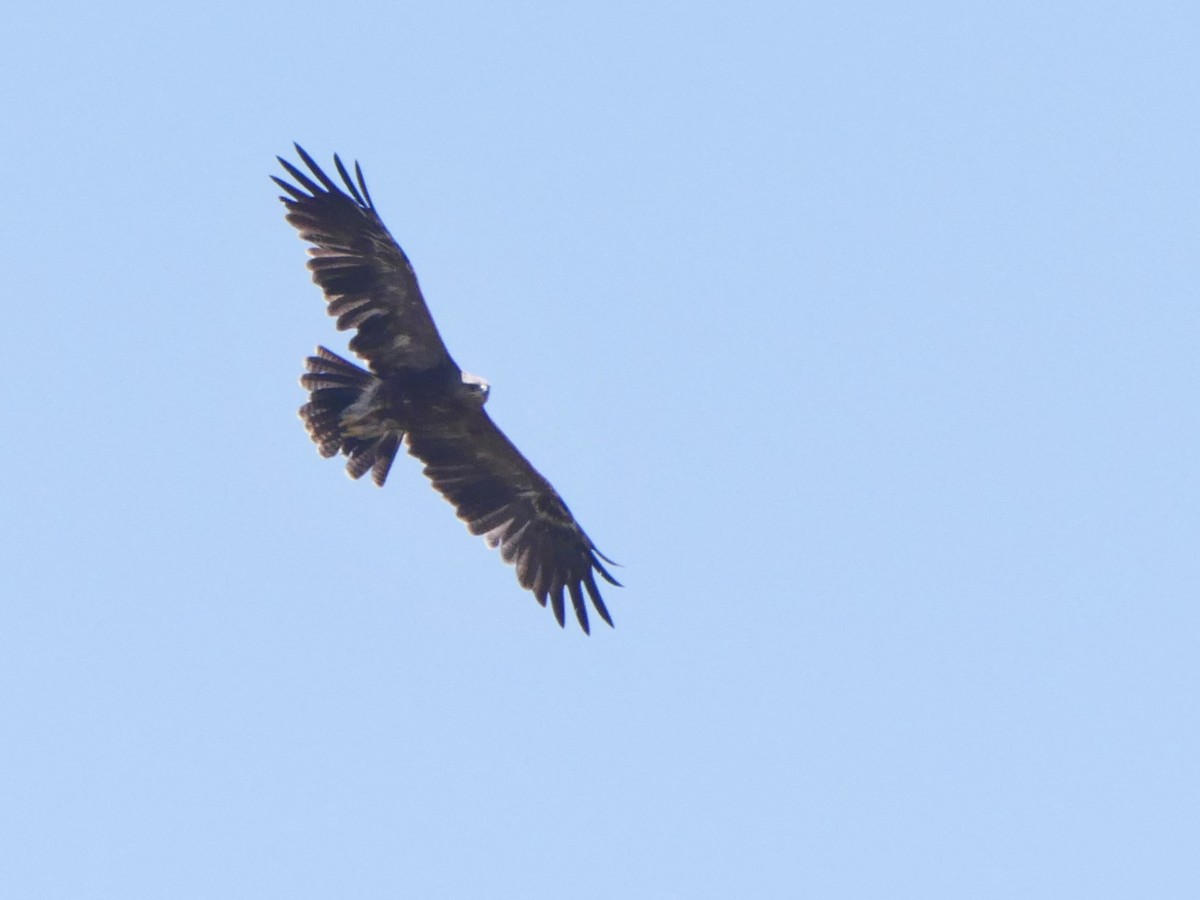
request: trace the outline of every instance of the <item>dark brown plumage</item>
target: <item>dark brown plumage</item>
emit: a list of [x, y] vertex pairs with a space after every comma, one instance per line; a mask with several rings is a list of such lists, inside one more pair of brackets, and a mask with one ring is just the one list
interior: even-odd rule
[[600, 560], [611, 563], [588, 538], [555, 490], [495, 425], [483, 408], [488, 396], [488, 383], [461, 370], [448, 353], [425, 303], [410, 262], [378, 216], [357, 163], [353, 179], [337, 155], [333, 159], [343, 185], [334, 182], [298, 144], [296, 150], [311, 175], [279, 157], [292, 182], [272, 176], [285, 193], [286, 218], [311, 245], [309, 266], [339, 330], [356, 330], [349, 348], [367, 363], [369, 372], [321, 346], [309, 359], [301, 383], [311, 394], [300, 413], [322, 456], [346, 455], [348, 473], [356, 479], [370, 471], [375, 484], [383, 486], [400, 445], [424, 463], [424, 472], [474, 534], [481, 535], [516, 567], [518, 581], [545, 607], [548, 600], [560, 625], [564, 625], [565, 596], [569, 596], [581, 628], [590, 631], [584, 592], [602, 619], [612, 625], [594, 574], [618, 586]]

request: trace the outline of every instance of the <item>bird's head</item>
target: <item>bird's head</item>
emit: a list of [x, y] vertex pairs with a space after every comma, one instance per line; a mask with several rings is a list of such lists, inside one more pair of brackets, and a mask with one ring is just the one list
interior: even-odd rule
[[490, 385], [485, 379], [467, 372], [463, 371], [461, 375], [461, 379], [467, 395], [476, 400], [481, 407], [485, 404], [488, 398], [490, 390]]

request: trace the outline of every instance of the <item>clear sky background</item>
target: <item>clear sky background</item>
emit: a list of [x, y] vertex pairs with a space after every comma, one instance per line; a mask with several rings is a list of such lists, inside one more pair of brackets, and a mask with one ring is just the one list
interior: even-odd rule
[[[14, 8], [0, 36], [4, 374], [0, 452], [0, 896], [13, 898], [640, 897], [1200, 897], [1200, 419], [1199, 415], [1200, 13], [1194, 3], [369, 3], [116, 4]], [[342, 349], [268, 178], [295, 139], [325, 163], [335, 151], [362, 162], [382, 217], [410, 254], [451, 352], [493, 383], [490, 413], [559, 489], [627, 586], [606, 592], [617, 629], [561, 630], [402, 457], [385, 490], [347, 480], [338, 461], [321, 460], [296, 416], [302, 358], [320, 342]]]

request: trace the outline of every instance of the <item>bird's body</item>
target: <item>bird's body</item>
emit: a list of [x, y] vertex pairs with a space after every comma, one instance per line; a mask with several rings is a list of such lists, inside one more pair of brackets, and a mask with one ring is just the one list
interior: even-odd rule
[[321, 346], [309, 359], [301, 382], [311, 397], [299, 412], [323, 456], [347, 455], [347, 472], [355, 479], [370, 471], [376, 484], [382, 487], [401, 445], [425, 464], [424, 472], [439, 492], [452, 503], [472, 533], [480, 534], [517, 568], [519, 584], [532, 591], [542, 606], [549, 601], [560, 625], [564, 623], [564, 593], [568, 593], [581, 628], [589, 630], [584, 591], [604, 621], [613, 623], [600, 595], [594, 573], [617, 585], [600, 560], [608, 561], [584, 533], [556, 491], [494, 424], [484, 409], [490, 389], [486, 381], [461, 370], [448, 353], [433, 322], [408, 259], [379, 219], [358, 166], [353, 180], [338, 157], [334, 160], [345, 189], [339, 186], [297, 145], [296, 149], [313, 178], [280, 157], [281, 164], [296, 183], [273, 179], [285, 192], [286, 218], [312, 246], [309, 265], [340, 330], [356, 330], [349, 347], [369, 365], [366, 370]]

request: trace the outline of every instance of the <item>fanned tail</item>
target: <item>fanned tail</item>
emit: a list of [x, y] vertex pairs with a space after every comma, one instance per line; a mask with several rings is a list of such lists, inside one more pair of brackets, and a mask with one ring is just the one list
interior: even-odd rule
[[340, 452], [348, 457], [346, 469], [351, 478], [358, 479], [370, 470], [374, 482], [381, 487], [384, 483], [404, 434], [379, 428], [373, 435], [369, 426], [369, 410], [360, 411], [368, 417], [356, 421], [355, 434], [348, 433], [346, 414], [356, 402], [365, 398], [380, 382], [376, 376], [323, 347], [318, 347], [316, 355], [306, 358], [306, 372], [300, 378], [301, 385], [310, 392], [310, 400], [299, 411], [307, 429], [322, 456], [331, 458]]

